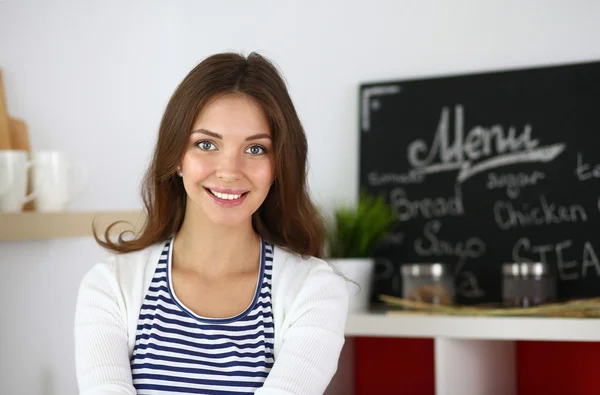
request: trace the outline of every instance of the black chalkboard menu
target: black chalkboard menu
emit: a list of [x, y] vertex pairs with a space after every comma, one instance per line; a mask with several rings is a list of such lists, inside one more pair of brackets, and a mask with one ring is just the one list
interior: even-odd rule
[[501, 302], [502, 263], [521, 261], [547, 262], [554, 269], [558, 279], [557, 292], [560, 299], [600, 296], [600, 125], [600, 61], [546, 67], [362, 84], [359, 89], [360, 133], [360, 187], [370, 193], [385, 196], [401, 222], [390, 234], [380, 253], [383, 257], [376, 269], [375, 293], [401, 295], [401, 265], [405, 263], [444, 262], [451, 264], [456, 277], [456, 302], [466, 304]]

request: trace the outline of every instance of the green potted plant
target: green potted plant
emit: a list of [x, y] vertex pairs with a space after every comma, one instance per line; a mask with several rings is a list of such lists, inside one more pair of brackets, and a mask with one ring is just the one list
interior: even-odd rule
[[362, 191], [356, 207], [340, 206], [334, 209], [333, 217], [328, 221], [327, 232], [327, 249], [325, 253], [326, 259], [349, 279], [348, 285], [351, 297], [350, 302], [350, 311], [363, 311], [368, 309], [375, 263], [375, 250], [397, 222], [393, 211], [382, 196], [375, 197]]

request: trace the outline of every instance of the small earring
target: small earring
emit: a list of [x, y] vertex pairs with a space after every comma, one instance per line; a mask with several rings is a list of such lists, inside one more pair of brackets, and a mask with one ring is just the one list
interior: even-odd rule
[[181, 167], [179, 167], [178, 166], [177, 171], [178, 176], [182, 177], [182, 174]]

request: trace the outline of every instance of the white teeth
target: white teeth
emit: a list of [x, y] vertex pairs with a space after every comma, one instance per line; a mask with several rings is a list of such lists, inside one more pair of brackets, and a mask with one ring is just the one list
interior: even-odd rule
[[238, 195], [230, 194], [225, 194], [211, 190], [210, 191], [211, 193], [217, 197], [224, 200], [234, 200], [239, 198], [243, 195], [240, 194]]

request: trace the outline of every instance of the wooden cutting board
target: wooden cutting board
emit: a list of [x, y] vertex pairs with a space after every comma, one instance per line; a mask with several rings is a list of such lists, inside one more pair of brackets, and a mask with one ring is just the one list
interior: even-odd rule
[[8, 114], [7, 112], [6, 99], [4, 91], [1, 69], [0, 72], [0, 150], [7, 150], [11, 149], [10, 130], [10, 124]]
[[16, 150], [23, 150], [27, 151], [31, 154], [31, 148], [27, 125], [24, 120], [19, 119], [15, 118], [9, 117], [9, 133], [11, 145], [11, 149]]

